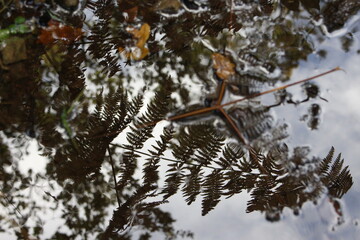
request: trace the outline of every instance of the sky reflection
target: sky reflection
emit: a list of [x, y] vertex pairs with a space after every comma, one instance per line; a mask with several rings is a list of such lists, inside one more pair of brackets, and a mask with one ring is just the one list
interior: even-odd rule
[[[316, 206], [307, 202], [302, 209], [299, 216], [295, 216], [288, 208], [284, 211], [281, 221], [274, 223], [266, 221], [263, 214], [255, 212], [249, 214], [245, 213], [248, 196], [244, 193], [223, 201], [206, 217], [202, 217], [199, 201], [188, 207], [182, 197], [178, 195], [163, 208], [171, 212], [177, 221], [178, 227], [182, 229], [191, 229], [195, 234], [195, 239], [220, 239], [229, 240], [242, 238], [247, 239], [285, 240], [290, 239], [299, 240], [356, 239], [360, 234], [360, 229], [358, 225], [360, 220], [360, 210], [358, 206], [360, 199], [360, 162], [358, 158], [360, 154], [360, 115], [359, 107], [360, 97], [360, 56], [358, 52], [360, 48], [360, 32], [353, 34], [354, 42], [349, 52], [343, 52], [338, 38], [330, 38], [319, 44], [317, 48], [327, 50], [327, 58], [321, 58], [315, 53], [309, 56], [309, 61], [301, 62], [300, 67], [294, 71], [290, 82], [306, 78], [335, 67], [340, 66], [346, 72], [336, 72], [315, 81], [319, 86], [321, 91], [320, 95], [329, 101], [327, 103], [318, 98], [296, 107], [292, 105], [287, 105], [276, 108], [277, 121], [281, 122], [285, 121], [290, 124], [290, 136], [287, 140], [290, 146], [308, 145], [312, 148], [311, 154], [317, 156], [325, 156], [331, 147], [334, 146], [337, 154], [341, 153], [346, 165], [349, 165], [354, 181], [354, 185], [340, 201], [344, 212], [344, 223], [337, 227], [337, 216], [327, 197], [323, 197]], [[300, 121], [301, 116], [306, 113], [311, 103], [319, 103], [322, 109], [320, 126], [318, 130], [310, 131], [305, 121]], [[289, 89], [295, 99], [301, 99], [301, 87], [297, 86]]]

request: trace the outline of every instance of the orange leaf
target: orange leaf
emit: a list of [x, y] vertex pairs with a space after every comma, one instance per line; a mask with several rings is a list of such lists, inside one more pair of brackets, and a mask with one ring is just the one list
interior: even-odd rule
[[235, 69], [234, 71], [235, 65], [230, 60], [230, 59], [218, 53], [214, 53], [213, 55], [212, 53], [213, 67], [216, 71], [216, 75], [221, 79], [226, 80], [231, 76], [235, 74]]
[[41, 30], [41, 33], [38, 38], [41, 43], [45, 45], [51, 44], [58, 40], [62, 41], [66, 44], [69, 44], [80, 39], [83, 34], [83, 32], [81, 28], [75, 28], [70, 26], [59, 24], [61, 23], [52, 20], [50, 21], [49, 22], [49, 26], [46, 28]]

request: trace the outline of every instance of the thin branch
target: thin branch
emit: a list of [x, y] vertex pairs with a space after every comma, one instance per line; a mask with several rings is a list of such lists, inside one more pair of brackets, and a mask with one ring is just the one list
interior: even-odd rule
[[219, 95], [217, 100], [216, 105], [221, 105], [221, 103], [223, 99], [225, 92], [227, 84], [227, 81], [225, 80], [223, 80], [221, 84]]
[[228, 102], [219, 106], [223, 107], [237, 103], [245, 100], [250, 99], [263, 95], [274, 92], [280, 90], [285, 89], [292, 86], [297, 85], [301, 83], [309, 81], [320, 77], [331, 73], [336, 71], [343, 70], [339, 67], [336, 67], [326, 72], [310, 77], [296, 82], [292, 83], [279, 87], [265, 91], [260, 93], [256, 93], [240, 99]]
[[109, 147], [107, 148], [109, 155], [110, 162], [112, 169], [113, 176], [115, 187], [116, 195], [118, 203], [119, 208], [121, 207], [121, 203], [119, 195], [117, 188], [117, 182], [116, 177], [115, 170], [112, 157], [111, 152]]
[[246, 141], [243, 135], [234, 122], [226, 112], [223, 108], [220, 107], [219, 109], [220, 111], [226, 119], [227, 121], [235, 131], [241, 141], [244, 145], [249, 145], [246, 142]]

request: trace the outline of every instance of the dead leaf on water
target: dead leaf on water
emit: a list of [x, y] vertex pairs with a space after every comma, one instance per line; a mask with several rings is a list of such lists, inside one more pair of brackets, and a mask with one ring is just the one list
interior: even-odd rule
[[134, 36], [134, 38], [138, 39], [136, 46], [140, 48], [144, 46], [150, 35], [150, 28], [149, 24], [145, 23], [139, 28], [141, 29], [137, 29], [133, 28], [128, 30], [126, 30]]
[[131, 51], [121, 47], [118, 48], [119, 52], [123, 54], [128, 59], [137, 60], [135, 61], [141, 60], [146, 57], [149, 53], [149, 50], [145, 45], [150, 36], [150, 25], [146, 23], [144, 23], [140, 28], [140, 29], [133, 28], [129, 28], [127, 31], [131, 34], [132, 34], [135, 39], [137, 39], [136, 46], [135, 44], [135, 49]]
[[41, 33], [38, 38], [39, 40], [42, 44], [47, 45], [54, 43], [56, 41], [61, 41], [66, 44], [69, 44], [74, 42], [80, 39], [84, 33], [81, 28], [75, 28], [71, 26], [60, 24], [62, 23], [52, 20], [48, 22], [49, 26], [48, 27], [41, 30]]
[[218, 53], [214, 53], [213, 55], [212, 53], [213, 67], [216, 71], [216, 74], [220, 79], [225, 80], [226, 80], [231, 76], [235, 74], [235, 64], [232, 63], [230, 59]]

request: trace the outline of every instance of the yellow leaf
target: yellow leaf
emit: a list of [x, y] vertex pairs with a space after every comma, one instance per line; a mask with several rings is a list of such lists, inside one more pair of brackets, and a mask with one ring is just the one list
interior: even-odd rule
[[144, 23], [139, 30], [137, 29], [129, 29], [128, 32], [132, 34], [134, 37], [134, 38], [138, 39], [138, 43], [137, 41], [136, 46], [140, 48], [144, 47], [144, 46], [146, 42], [149, 38], [150, 34], [150, 28], [149, 24], [145, 23]]
[[127, 31], [132, 34], [135, 39], [137, 39], [136, 46], [136, 51], [128, 51], [122, 47], [119, 47], [118, 49], [120, 53], [124, 54], [124, 56], [128, 59], [137, 60], [135, 61], [141, 60], [146, 57], [149, 53], [149, 50], [145, 45], [150, 36], [150, 25], [146, 23], [145, 23], [139, 28], [141, 29], [134, 29], [136, 28], [128, 29]]

